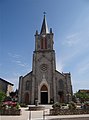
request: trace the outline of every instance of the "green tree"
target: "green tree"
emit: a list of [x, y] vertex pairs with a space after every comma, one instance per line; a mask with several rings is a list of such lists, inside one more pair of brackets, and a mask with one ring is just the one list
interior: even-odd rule
[[0, 102], [1, 104], [4, 99], [5, 99], [6, 95], [4, 92], [0, 91]]
[[77, 99], [78, 97], [81, 103], [82, 103], [86, 101], [89, 101], [89, 93], [83, 92], [76, 92], [75, 95]]

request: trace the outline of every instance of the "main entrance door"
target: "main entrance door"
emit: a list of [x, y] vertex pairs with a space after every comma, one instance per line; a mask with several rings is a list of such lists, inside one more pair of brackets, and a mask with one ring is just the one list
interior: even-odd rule
[[48, 92], [41, 92], [41, 104], [47, 104], [48, 102]]
[[41, 88], [41, 104], [48, 104], [48, 90], [46, 86], [44, 84]]

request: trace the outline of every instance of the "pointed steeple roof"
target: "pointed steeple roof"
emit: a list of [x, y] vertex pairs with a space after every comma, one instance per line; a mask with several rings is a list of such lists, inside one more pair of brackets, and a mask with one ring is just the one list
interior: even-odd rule
[[40, 34], [44, 34], [49, 33], [47, 24], [45, 14], [44, 15], [43, 21]]

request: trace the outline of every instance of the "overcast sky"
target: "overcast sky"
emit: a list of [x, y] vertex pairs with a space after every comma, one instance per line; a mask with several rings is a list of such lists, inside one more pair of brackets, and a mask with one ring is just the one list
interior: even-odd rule
[[28, 73], [32, 70], [32, 56], [35, 46], [35, 31], [38, 30], [40, 34], [40, 31], [41, 27], [43, 18], [43, 14], [44, 10], [47, 13], [46, 16], [48, 27], [53, 29], [54, 37], [54, 47], [56, 54], [56, 68], [61, 72], [70, 72], [71, 74], [73, 89], [74, 93], [80, 89], [89, 89], [89, 0], [0, 0], [0, 77], [14, 84], [14, 89], [18, 88], [18, 86], [19, 76], [23, 76]]

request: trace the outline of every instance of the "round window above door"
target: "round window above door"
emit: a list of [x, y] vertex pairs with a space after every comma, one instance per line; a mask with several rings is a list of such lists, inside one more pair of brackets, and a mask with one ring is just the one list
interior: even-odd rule
[[42, 71], [46, 71], [48, 68], [47, 64], [42, 64], [40, 67], [40, 68]]

